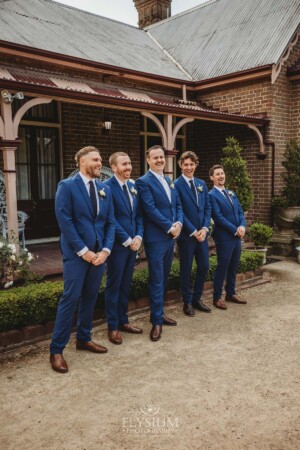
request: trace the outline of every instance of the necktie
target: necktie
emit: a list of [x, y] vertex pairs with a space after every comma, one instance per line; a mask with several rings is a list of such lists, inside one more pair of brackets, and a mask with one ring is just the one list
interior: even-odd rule
[[92, 206], [94, 217], [98, 216], [97, 215], [97, 202], [95, 186], [94, 182], [91, 180], [90, 182], [89, 180], [90, 190], [90, 198]]
[[189, 181], [191, 188], [191, 189], [193, 193], [197, 203], [198, 199], [196, 188], [194, 183], [193, 180], [191, 180]]
[[169, 185], [167, 181], [164, 176], [165, 175], [161, 175], [159, 178], [159, 179], [161, 182], [165, 191], [170, 202], [171, 204], [171, 190]]
[[126, 184], [123, 184], [123, 190], [127, 199], [129, 206], [131, 213], [132, 211], [132, 206], [129, 194], [128, 189]]
[[226, 190], [225, 189], [222, 191], [224, 194], [224, 195], [231, 205], [233, 207], [232, 201]]

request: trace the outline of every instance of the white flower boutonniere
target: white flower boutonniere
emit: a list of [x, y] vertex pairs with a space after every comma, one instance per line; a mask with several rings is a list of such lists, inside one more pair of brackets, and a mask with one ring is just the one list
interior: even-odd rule
[[197, 186], [198, 193], [199, 192], [201, 192], [202, 194], [203, 190], [203, 186], [199, 186], [201, 185]]
[[228, 193], [231, 198], [234, 197], [234, 192], [230, 190], [228, 190]]
[[135, 181], [132, 179], [130, 179], [127, 181], [133, 184], [135, 184]]
[[136, 195], [137, 197], [137, 190], [132, 186], [130, 189], [131, 194], [135, 197]]
[[104, 189], [104, 188], [100, 190], [99, 189], [98, 193], [101, 199], [107, 198], [106, 197], [106, 193]]
[[175, 187], [173, 181], [170, 181], [169, 183], [169, 187], [172, 189], [176, 188]]

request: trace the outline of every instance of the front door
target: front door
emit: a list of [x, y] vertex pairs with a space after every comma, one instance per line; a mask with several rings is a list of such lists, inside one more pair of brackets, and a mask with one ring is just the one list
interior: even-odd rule
[[30, 216], [26, 223], [26, 240], [59, 236], [59, 231], [54, 211], [54, 201], [57, 184], [59, 180], [59, 145], [58, 132], [57, 128], [32, 126], [20, 126], [19, 131], [19, 138], [22, 142], [16, 152], [17, 185], [18, 209], [26, 212]]

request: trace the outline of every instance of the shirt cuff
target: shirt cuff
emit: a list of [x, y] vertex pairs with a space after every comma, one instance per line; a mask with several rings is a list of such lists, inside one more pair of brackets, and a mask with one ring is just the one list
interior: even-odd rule
[[77, 253], [78, 256], [81, 257], [87, 252], [89, 251], [88, 247], [86, 246], [78, 252]]
[[131, 245], [132, 241], [132, 239], [130, 236], [126, 241], [121, 244], [125, 247], [129, 247], [127, 246]]
[[173, 225], [179, 224], [182, 228], [182, 223], [179, 221], [175, 222]]
[[111, 250], [107, 248], [103, 248], [102, 251], [106, 251], [108, 254], [109, 256], [111, 254]]
[[141, 241], [142, 243], [143, 238], [141, 236], [137, 235], [136, 237], [135, 235], [135, 238], [139, 238]]
[[190, 237], [194, 236], [197, 231], [197, 229], [194, 229], [196, 230], [189, 235]]
[[206, 227], [202, 227], [202, 229], [204, 229], [208, 234], [209, 230], [207, 227]]

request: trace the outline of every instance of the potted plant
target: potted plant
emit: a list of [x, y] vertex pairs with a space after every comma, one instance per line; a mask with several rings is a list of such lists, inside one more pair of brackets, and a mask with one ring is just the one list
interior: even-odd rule
[[247, 212], [251, 206], [254, 196], [251, 186], [251, 181], [247, 169], [247, 162], [242, 158], [241, 154], [243, 150], [238, 141], [235, 137], [228, 137], [226, 140], [226, 146], [222, 149], [224, 156], [221, 160], [221, 164], [223, 165], [226, 176], [226, 187], [228, 187], [235, 192], [241, 204], [243, 211]]
[[267, 225], [257, 222], [252, 224], [249, 228], [249, 232], [250, 240], [254, 243], [256, 251], [261, 251], [264, 253], [264, 257], [263, 264], [267, 263], [266, 262], [267, 245], [269, 244], [272, 238], [273, 234], [273, 228], [272, 228]]
[[295, 225], [294, 219], [298, 215], [300, 215], [300, 145], [296, 140], [292, 140], [287, 144], [284, 156], [285, 158], [282, 164], [285, 169], [285, 173], [282, 175], [285, 186], [282, 191], [281, 195], [272, 198], [271, 204], [275, 212], [275, 222], [280, 233], [287, 235], [292, 236]]

